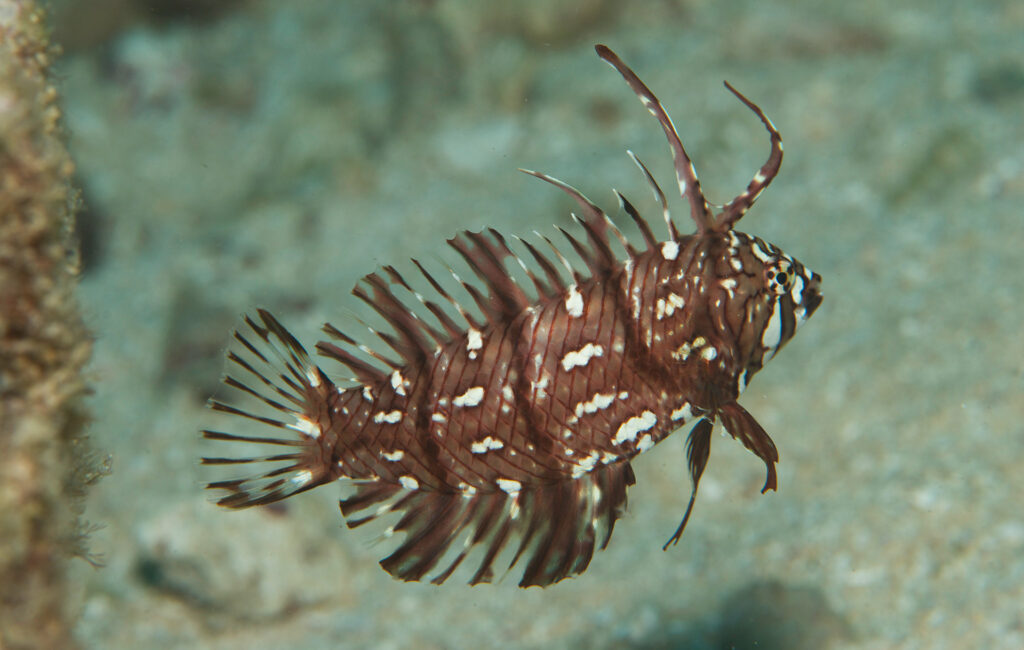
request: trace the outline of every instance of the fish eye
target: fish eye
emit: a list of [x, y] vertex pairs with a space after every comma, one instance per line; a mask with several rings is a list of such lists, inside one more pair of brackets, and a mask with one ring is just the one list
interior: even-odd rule
[[794, 277], [790, 263], [783, 259], [766, 268], [765, 274], [766, 286], [778, 296], [789, 291]]

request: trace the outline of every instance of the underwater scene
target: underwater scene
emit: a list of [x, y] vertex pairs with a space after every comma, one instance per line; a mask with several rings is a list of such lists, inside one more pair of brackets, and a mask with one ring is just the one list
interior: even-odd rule
[[142, 0], [64, 0], [48, 11], [52, 42], [63, 50], [51, 69], [81, 204], [75, 223], [81, 270], [76, 298], [93, 345], [84, 375], [89, 442], [109, 463], [83, 500], [87, 550], [66, 564], [66, 617], [73, 643], [83, 648], [696, 648], [1022, 648], [1024, 644], [1024, 6], [1017, 2], [860, 2], [525, 0], [516, 3]]

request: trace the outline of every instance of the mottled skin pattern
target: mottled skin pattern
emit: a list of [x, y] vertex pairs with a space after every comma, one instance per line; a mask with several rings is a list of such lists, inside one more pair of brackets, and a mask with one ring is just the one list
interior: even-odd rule
[[[423, 363], [402, 367], [399, 387], [390, 378], [370, 387], [367, 400], [362, 386], [330, 395], [331, 414], [318, 425], [334, 434], [320, 439], [325, 455], [335, 461], [330, 478], [376, 476], [393, 481], [404, 475], [431, 489], [495, 489], [497, 478], [512, 478], [525, 484], [561, 479], [596, 451], [602, 464], [637, 454], [636, 440], [615, 444], [612, 435], [621, 423], [649, 409], [658, 422], [646, 432], [656, 443], [687, 421], [737, 399], [748, 367], [752, 375], [777, 346], [765, 347], [761, 339], [777, 297], [764, 278], [768, 267], [745, 248], [728, 255], [729, 236], [713, 239], [682, 238], [678, 259], [666, 260], [659, 249], [642, 253], [627, 268], [622, 264], [606, 283], [591, 281], [578, 288], [583, 313], [574, 318], [566, 307], [566, 297], [539, 302], [511, 322], [492, 325], [481, 333], [481, 348], [469, 349], [466, 338], [450, 341]], [[586, 363], [565, 368], [564, 358], [590, 344], [602, 354], [586, 356]], [[465, 441], [480, 441], [490, 436], [502, 442], [501, 448], [473, 454]], [[595, 395], [613, 395], [610, 405], [587, 412], [576, 416], [577, 405], [591, 403]], [[781, 295], [789, 334], [796, 328], [791, 296]], [[482, 388], [480, 401], [452, 402], [475, 387]], [[382, 454], [390, 450], [406, 452], [400, 460], [381, 463]], [[691, 416], [671, 418], [671, 414], [689, 404]], [[784, 257], [795, 274], [806, 275], [799, 263]], [[683, 304], [669, 315], [656, 304]], [[395, 423], [384, 418], [395, 410], [401, 415]], [[731, 292], [721, 286], [730, 279], [737, 284]], [[707, 310], [685, 309], [687, 304], [706, 305]], [[743, 271], [733, 270], [731, 260], [740, 260]], [[702, 336], [705, 346], [691, 345]]]
[[[266, 504], [338, 479], [349, 481], [357, 490], [340, 504], [350, 527], [393, 513], [397, 520], [385, 533], [404, 532], [403, 542], [381, 564], [396, 577], [418, 581], [437, 568], [432, 581], [444, 582], [471, 552], [480, 555], [471, 583], [492, 580], [495, 557], [514, 539], [510, 564], [526, 559], [520, 585], [546, 585], [585, 570], [595, 549], [606, 545], [634, 478], [628, 460], [687, 423], [696, 422], [688, 442], [688, 461], [694, 488], [684, 519], [670, 542], [677, 541], [686, 523], [709, 452], [711, 425], [716, 420], [767, 464], [766, 490], [775, 488], [777, 452], [769, 436], [736, 401], [753, 375], [787, 342], [820, 302], [819, 277], [767, 242], [731, 229], [777, 172], [782, 156], [781, 138], [759, 108], [728, 87], [763, 120], [772, 137], [772, 154], [745, 191], [714, 216], [669, 118], [649, 89], [608, 49], [598, 45], [598, 54], [618, 70], [661, 124], [671, 147], [681, 195], [688, 200], [697, 233], [679, 236], [664, 195], [642, 163], [634, 157], [661, 204], [670, 239], [659, 243], [631, 204], [620, 195], [622, 207], [643, 234], [645, 250], [635, 250], [601, 210], [574, 189], [541, 173], [530, 173], [561, 188], [579, 204], [586, 244], [563, 232], [590, 272], [583, 275], [552, 247], [565, 272], [532, 245], [522, 242], [535, 264], [526, 264], [496, 232], [465, 233], [449, 242], [479, 278], [482, 290], [455, 277], [474, 300], [482, 320], [468, 311], [417, 262], [423, 277], [466, 323], [461, 325], [431, 299], [418, 294], [391, 266], [367, 277], [354, 293], [387, 320], [393, 332], [377, 334], [399, 357], [390, 359], [329, 326], [325, 328], [335, 341], [318, 343], [320, 353], [350, 368], [355, 383], [340, 387], [312, 362], [303, 347], [266, 311], [247, 321], [252, 334], [235, 333], [242, 351], [228, 356], [247, 376], [245, 381], [229, 376], [225, 382], [287, 416], [281, 420], [216, 401], [213, 408], [293, 432], [288, 437], [264, 438], [214, 431], [203, 432], [210, 439], [290, 447], [289, 453], [258, 457], [203, 459], [206, 464], [286, 463], [268, 472], [209, 484], [230, 493], [218, 502], [231, 508]], [[504, 263], [516, 259], [535, 287], [532, 295], [517, 286]], [[613, 232], [627, 254], [620, 260], [611, 250], [608, 233]], [[423, 321], [424, 310], [434, 315], [436, 326]], [[410, 295], [399, 299], [394, 286]]]

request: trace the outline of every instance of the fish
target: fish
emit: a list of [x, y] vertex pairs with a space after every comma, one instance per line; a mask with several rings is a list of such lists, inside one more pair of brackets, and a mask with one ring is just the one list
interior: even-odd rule
[[[398, 580], [443, 583], [463, 564], [470, 584], [492, 582], [516, 571], [519, 587], [544, 587], [586, 571], [596, 551], [606, 548], [636, 479], [630, 461], [685, 425], [692, 425], [685, 445], [691, 493], [682, 521], [663, 548], [678, 542], [693, 510], [716, 422], [766, 464], [763, 492], [777, 489], [778, 451], [769, 434], [737, 400], [754, 375], [777, 353], [821, 304], [821, 277], [771, 243], [733, 229], [779, 172], [783, 154], [781, 135], [759, 107], [725, 81], [726, 88], [758, 117], [770, 135], [770, 156], [741, 193], [721, 207], [709, 204], [671, 118], [653, 92], [609, 47], [596, 45], [597, 55], [621, 75], [661, 127], [669, 145], [680, 198], [685, 200], [696, 231], [680, 235], [665, 194], [643, 162], [628, 151], [660, 207], [668, 234], [660, 241], [634, 205], [616, 190], [619, 207], [635, 226], [644, 243], [636, 248], [604, 211], [572, 186], [538, 171], [520, 170], [562, 190], [577, 205], [576, 233], [557, 228], [579, 260], [575, 265], [549, 237], [507, 239], [495, 229], [463, 232], [446, 241], [477, 277], [466, 281], [453, 270], [445, 282], [413, 258], [423, 291], [389, 264], [363, 277], [351, 293], [387, 323], [386, 330], [369, 328], [381, 343], [371, 347], [328, 323], [323, 329], [328, 338], [314, 345], [320, 359], [341, 364], [352, 376], [332, 377], [270, 312], [258, 308], [234, 334], [224, 381], [236, 399], [212, 399], [209, 406], [233, 425], [201, 431], [205, 439], [232, 445], [233, 455], [202, 457], [201, 464], [245, 469], [237, 476], [207, 483], [222, 507], [237, 509], [270, 504], [339, 480], [351, 490], [339, 503], [348, 528], [389, 518], [381, 539], [398, 538], [380, 566]], [[250, 434], [243, 421], [268, 427], [259, 435]]]

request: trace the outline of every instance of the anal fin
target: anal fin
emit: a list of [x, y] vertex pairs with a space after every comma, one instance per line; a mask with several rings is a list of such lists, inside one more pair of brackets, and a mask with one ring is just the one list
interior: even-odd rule
[[384, 482], [358, 483], [355, 495], [340, 504], [349, 526], [357, 526], [391, 512], [400, 517], [387, 534], [404, 534], [402, 542], [380, 563], [385, 570], [398, 579], [409, 581], [429, 580], [435, 584], [446, 581], [471, 553], [476, 566], [469, 584], [489, 582], [495, 577], [495, 564], [503, 550], [509, 551], [509, 571], [521, 560], [523, 564], [519, 587], [545, 586], [585, 571], [595, 551], [605, 547], [626, 505], [626, 489], [636, 481], [628, 462], [623, 461], [596, 468], [582, 477], [524, 486], [512, 495], [501, 489], [478, 488], [475, 492], [459, 491], [410, 490]]

